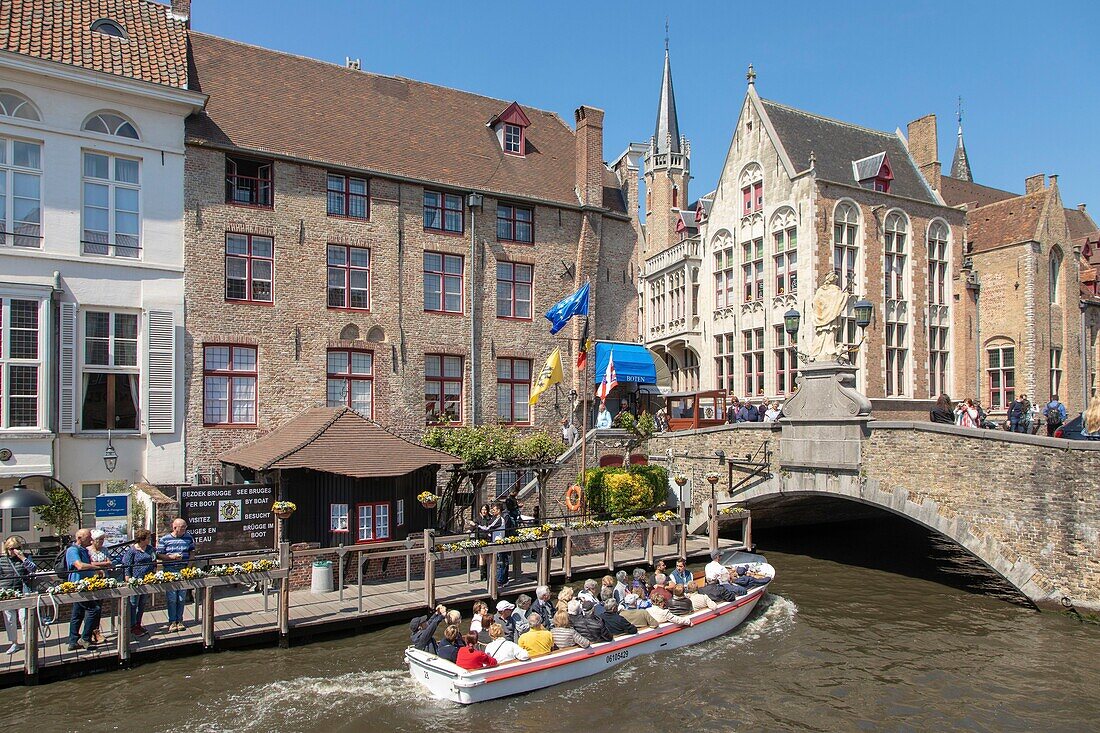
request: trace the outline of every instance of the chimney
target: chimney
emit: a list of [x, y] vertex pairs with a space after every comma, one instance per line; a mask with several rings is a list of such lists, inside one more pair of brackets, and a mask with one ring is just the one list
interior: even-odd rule
[[1044, 190], [1046, 187], [1046, 178], [1045, 174], [1036, 174], [1025, 179], [1025, 195]]
[[579, 199], [583, 205], [602, 206], [603, 170], [603, 126], [604, 112], [596, 108], [581, 105], [575, 112], [575, 120], [576, 126], [575, 143], [576, 188]]
[[171, 15], [177, 19], [183, 22], [186, 28], [190, 29], [191, 0], [171, 0]]
[[1057, 187], [1058, 178], [1058, 174], [1050, 174], [1049, 177], [1050, 185], [1053, 189]]
[[1077, 206], [1077, 210], [1083, 213], [1087, 212], [1086, 211], [1086, 204], [1084, 203], [1079, 203]]
[[938, 159], [937, 121], [935, 114], [930, 114], [911, 122], [907, 125], [908, 145], [910, 154], [922, 174], [933, 190], [940, 190], [941, 165]]

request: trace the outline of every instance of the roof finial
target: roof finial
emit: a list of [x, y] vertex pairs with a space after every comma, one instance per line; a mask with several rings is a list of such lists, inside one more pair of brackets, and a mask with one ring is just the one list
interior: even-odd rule
[[958, 124], [961, 129], [963, 114], [963, 101], [961, 95], [957, 99], [957, 118]]
[[749, 86], [754, 86], [755, 80], [757, 75], [751, 62], [747, 71], [746, 77]]
[[811, 149], [809, 159], [809, 166], [811, 170], [816, 169], [816, 156], [815, 152]]
[[669, 21], [666, 15], [665, 28], [665, 49], [667, 53], [669, 49]]

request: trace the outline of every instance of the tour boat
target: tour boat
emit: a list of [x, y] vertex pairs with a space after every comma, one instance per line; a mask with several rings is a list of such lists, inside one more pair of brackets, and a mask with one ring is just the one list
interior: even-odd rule
[[[684, 627], [669, 623], [631, 635], [621, 635], [609, 642], [597, 643], [586, 649], [576, 647], [558, 651], [526, 661], [515, 661], [480, 670], [466, 670], [431, 653], [408, 647], [404, 655], [412, 677], [437, 698], [463, 704], [471, 704], [528, 692], [593, 675], [641, 655], [688, 646], [715, 638], [734, 629], [748, 617], [767, 590], [768, 584], [750, 589], [747, 594], [732, 601], [720, 603], [716, 609], [706, 609], [689, 614], [693, 625]], [[774, 579], [775, 570], [762, 556], [743, 552], [737, 552], [722, 560], [727, 566], [749, 564], [752, 569]]]

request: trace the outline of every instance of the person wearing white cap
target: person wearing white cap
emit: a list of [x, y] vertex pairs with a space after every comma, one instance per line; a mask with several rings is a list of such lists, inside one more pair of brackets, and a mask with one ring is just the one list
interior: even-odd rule
[[495, 619], [489, 630], [491, 641], [485, 646], [485, 653], [494, 658], [498, 664], [515, 660], [526, 661], [530, 659], [529, 653], [517, 644], [506, 637], [506, 631], [498, 621]]
[[515, 625], [511, 615], [515, 609], [515, 605], [509, 601], [502, 599], [496, 604], [496, 613], [492, 619], [492, 623], [500, 625], [503, 629], [505, 638], [511, 641], [515, 639]]
[[[92, 546], [88, 548], [91, 559], [93, 563], [112, 562], [103, 549], [106, 538], [106, 534], [102, 530], [96, 529], [91, 530]], [[97, 619], [92, 631], [92, 643], [97, 644], [104, 643], [105, 638], [100, 629], [100, 623], [101, 619]], [[105, 573], [110, 574], [109, 570]]]

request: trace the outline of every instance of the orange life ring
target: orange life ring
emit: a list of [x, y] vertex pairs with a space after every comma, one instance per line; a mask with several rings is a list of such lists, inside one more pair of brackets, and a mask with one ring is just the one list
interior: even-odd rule
[[581, 487], [578, 485], [573, 485], [565, 492], [565, 501], [567, 508], [571, 511], [575, 512], [580, 510], [583, 496]]

